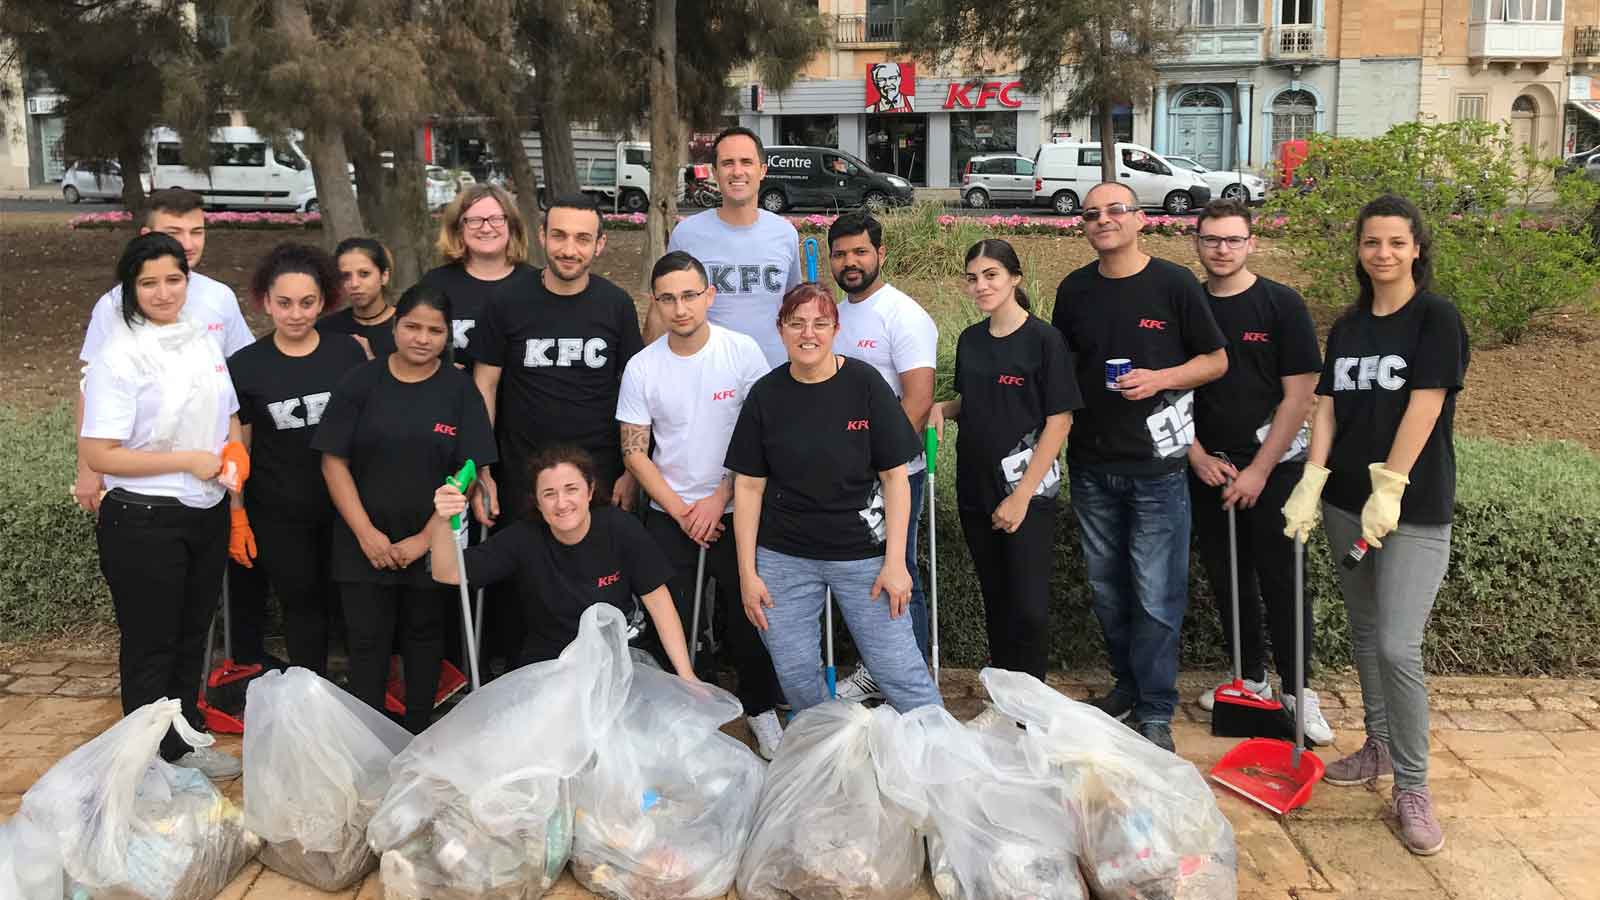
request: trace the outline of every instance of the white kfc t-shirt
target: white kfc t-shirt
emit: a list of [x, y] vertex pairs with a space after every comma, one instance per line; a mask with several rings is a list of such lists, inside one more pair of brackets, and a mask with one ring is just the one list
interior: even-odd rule
[[[186, 313], [205, 323], [211, 336], [216, 339], [225, 359], [256, 340], [243, 317], [234, 291], [226, 285], [198, 272], [190, 271], [184, 308]], [[80, 354], [80, 361], [91, 363], [99, 354], [112, 333], [113, 319], [122, 315], [121, 284], [114, 286], [99, 298], [94, 306]]]
[[657, 447], [652, 458], [670, 487], [688, 504], [712, 495], [725, 475], [723, 460], [748, 389], [771, 369], [759, 344], [747, 335], [709, 323], [710, 337], [704, 347], [687, 358], [672, 352], [665, 334], [644, 348], [628, 362], [621, 383], [616, 416], [621, 423], [650, 427]]
[[[859, 302], [841, 301], [838, 306], [839, 330], [834, 345], [835, 351], [870, 364], [880, 373], [899, 399], [904, 393], [900, 373], [922, 368], [936, 369], [938, 337], [937, 327], [929, 314], [911, 297], [889, 284], [883, 284], [876, 292]], [[908, 463], [908, 474], [924, 471], [926, 463], [921, 454]]]

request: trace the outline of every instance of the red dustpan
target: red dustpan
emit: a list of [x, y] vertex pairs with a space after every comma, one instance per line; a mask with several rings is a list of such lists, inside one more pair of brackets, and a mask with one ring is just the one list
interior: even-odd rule
[[213, 668], [211, 664], [214, 647], [215, 617], [208, 631], [205, 654], [205, 669], [197, 706], [208, 730], [215, 733], [242, 734], [244, 730], [243, 716], [246, 682], [261, 674], [262, 666], [258, 664], [239, 664], [233, 660], [231, 650], [231, 618], [228, 575], [225, 570], [222, 582], [222, 612], [224, 643], [224, 658], [221, 664]]
[[[1295, 702], [1295, 741], [1291, 742], [1261, 738], [1246, 740], [1227, 753], [1210, 771], [1212, 780], [1276, 814], [1284, 815], [1308, 801], [1315, 785], [1324, 775], [1325, 765], [1316, 754], [1302, 749], [1304, 740], [1304, 702]], [[1302, 689], [1295, 692], [1297, 698], [1303, 695], [1304, 667], [1303, 624], [1303, 541], [1297, 539], [1295, 545], [1295, 564], [1296, 656]]]

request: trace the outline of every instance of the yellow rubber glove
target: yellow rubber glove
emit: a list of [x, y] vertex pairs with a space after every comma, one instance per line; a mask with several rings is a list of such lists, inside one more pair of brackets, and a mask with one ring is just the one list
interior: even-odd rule
[[1286, 524], [1284, 536], [1307, 542], [1311, 532], [1321, 520], [1320, 497], [1330, 473], [1327, 468], [1307, 462], [1302, 476], [1282, 509]]
[[1382, 463], [1369, 464], [1372, 492], [1363, 508], [1361, 516], [1362, 536], [1371, 547], [1382, 547], [1381, 540], [1398, 526], [1401, 508], [1401, 501], [1405, 488], [1409, 483], [1408, 477], [1390, 470]]

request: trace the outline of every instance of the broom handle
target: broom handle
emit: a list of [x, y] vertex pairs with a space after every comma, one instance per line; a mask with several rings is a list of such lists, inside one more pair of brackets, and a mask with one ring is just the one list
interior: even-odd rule
[[1305, 681], [1304, 614], [1304, 539], [1297, 534], [1294, 546], [1295, 658], [1296, 683], [1295, 690], [1295, 737], [1292, 760], [1294, 769], [1298, 770], [1300, 765], [1304, 735], [1305, 714], [1303, 701]]
[[1229, 538], [1232, 644], [1233, 677], [1236, 686], [1242, 686], [1242, 662], [1237, 545], [1236, 510], [1231, 506], [1227, 509]]
[[225, 660], [231, 665], [233, 658], [231, 640], [231, 605], [229, 583], [230, 579], [228, 568], [225, 564], [222, 582], [222, 611]]

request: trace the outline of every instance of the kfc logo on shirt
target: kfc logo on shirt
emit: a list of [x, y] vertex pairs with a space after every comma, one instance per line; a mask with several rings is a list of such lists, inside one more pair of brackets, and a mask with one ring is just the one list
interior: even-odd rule
[[1362, 357], [1343, 357], [1336, 359], [1333, 367], [1335, 376], [1334, 391], [1373, 390], [1374, 383], [1383, 390], [1394, 391], [1402, 389], [1406, 383], [1406, 378], [1396, 372], [1408, 369], [1408, 363], [1403, 357], [1396, 355], [1385, 355], [1381, 357], [1375, 355]]
[[1024, 384], [1024, 378], [1020, 376], [1002, 374], [998, 378], [998, 384], [1003, 385], [1020, 386]]
[[863, 339], [858, 342], [857, 347], [861, 349], [876, 349], [878, 342], [872, 339]]
[[457, 432], [456, 426], [441, 423], [437, 423], [434, 427], [433, 432], [437, 434], [441, 434], [449, 436], [456, 436]]
[[531, 338], [526, 341], [524, 366], [528, 368], [561, 367], [566, 368], [582, 365], [592, 369], [604, 368], [608, 362], [606, 351], [608, 347], [607, 340], [600, 338]]
[[620, 580], [620, 570], [609, 575], [601, 576], [597, 579], [597, 588], [605, 588], [614, 585]]
[[1270, 343], [1270, 335], [1266, 332], [1262, 332], [1244, 331], [1241, 337], [1242, 342], [1251, 343]]
[[712, 401], [718, 401], [732, 399], [736, 396], [736, 391], [732, 389], [716, 391], [712, 397]]
[[[301, 397], [268, 403], [267, 410], [277, 430], [291, 430], [317, 425], [323, 412], [331, 399], [331, 392], [320, 392]], [[294, 410], [303, 404], [304, 408], [304, 417], [298, 416]]]
[[858, 431], [869, 430], [869, 424], [870, 420], [865, 419], [859, 420], [851, 420], [846, 423], [846, 431]]
[[224, 323], [217, 322], [215, 323], [210, 323], [207, 328], [208, 332], [219, 333], [225, 331], [225, 327]]
[[1158, 330], [1162, 331], [1166, 330], [1167, 322], [1164, 320], [1160, 320], [1145, 318], [1139, 319], [1138, 327], [1142, 329]]

